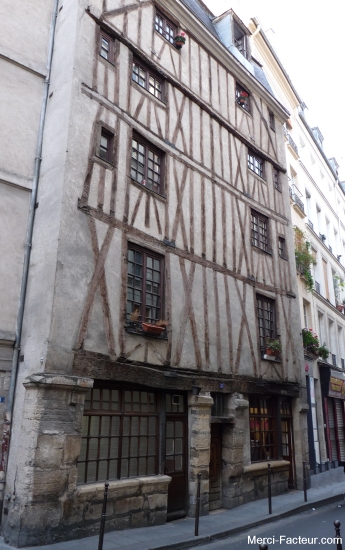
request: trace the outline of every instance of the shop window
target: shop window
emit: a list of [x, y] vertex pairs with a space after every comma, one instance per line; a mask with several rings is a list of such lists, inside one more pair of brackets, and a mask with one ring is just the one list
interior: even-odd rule
[[85, 401], [80, 455], [78, 459], [78, 483], [89, 483], [108, 480], [153, 475], [158, 474], [158, 394], [151, 391], [144, 391], [132, 388], [110, 387], [108, 382], [107, 387], [96, 387], [87, 394]]
[[155, 323], [163, 318], [163, 288], [164, 266], [164, 258], [161, 256], [131, 243], [128, 246], [127, 271], [127, 321], [131, 320], [135, 317], [137, 322], [142, 322]]
[[275, 403], [273, 398], [254, 396], [250, 396], [249, 399], [250, 436], [251, 450], [251, 461], [254, 462], [276, 459], [276, 444], [275, 421]]

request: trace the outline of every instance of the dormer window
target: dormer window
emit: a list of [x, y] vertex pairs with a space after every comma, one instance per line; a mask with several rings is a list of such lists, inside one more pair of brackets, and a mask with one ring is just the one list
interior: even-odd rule
[[238, 24], [234, 21], [233, 24], [233, 30], [234, 44], [235, 46], [239, 51], [246, 59], [248, 58], [247, 37], [243, 30], [242, 30]]

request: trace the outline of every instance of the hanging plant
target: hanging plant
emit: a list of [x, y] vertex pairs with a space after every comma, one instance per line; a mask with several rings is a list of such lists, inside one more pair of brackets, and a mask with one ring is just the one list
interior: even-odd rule
[[299, 272], [304, 276], [307, 291], [311, 291], [314, 286], [314, 280], [311, 273], [310, 266], [311, 264], [315, 265], [316, 261], [314, 257], [311, 252], [311, 246], [310, 242], [306, 238], [305, 233], [297, 227], [295, 225], [294, 229], [295, 235], [295, 253], [296, 267]]
[[323, 345], [318, 348], [318, 354], [321, 358], [326, 360], [329, 356], [330, 355], [330, 351], [327, 348], [325, 342]]
[[312, 329], [304, 328], [303, 327], [302, 332], [303, 345], [306, 350], [314, 354], [318, 354], [319, 346], [319, 340], [317, 335]]
[[174, 44], [177, 49], [181, 49], [184, 44], [185, 44], [186, 40], [186, 33], [185, 33], [182, 31], [180, 31], [174, 38]]

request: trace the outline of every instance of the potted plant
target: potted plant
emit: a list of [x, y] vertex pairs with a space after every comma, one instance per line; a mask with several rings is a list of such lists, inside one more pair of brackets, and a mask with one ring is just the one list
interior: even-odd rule
[[330, 353], [326, 346], [325, 342], [323, 345], [318, 348], [318, 354], [321, 358], [325, 360], [329, 357]]
[[130, 315], [128, 324], [129, 328], [135, 328], [135, 329], [139, 327], [139, 320], [138, 322], [139, 316], [139, 310], [137, 307]]
[[282, 345], [279, 339], [267, 339], [266, 342], [266, 355], [270, 355], [276, 357], [280, 355], [282, 349]]
[[316, 264], [316, 260], [311, 252], [311, 245], [306, 236], [304, 232], [296, 226], [294, 228], [295, 253], [296, 269], [301, 275], [304, 279], [307, 291], [312, 291], [314, 287], [314, 280], [310, 268], [311, 264]]
[[319, 340], [317, 335], [312, 329], [304, 328], [303, 327], [302, 332], [303, 345], [306, 350], [307, 351], [312, 353], [316, 355], [318, 354], [319, 344]]
[[143, 331], [149, 334], [160, 335], [165, 330], [168, 325], [168, 322], [164, 320], [160, 320], [155, 323], [152, 323], [142, 322], [142, 327]]
[[184, 44], [185, 44], [186, 40], [186, 33], [185, 33], [182, 31], [180, 31], [174, 38], [174, 44], [177, 49], [181, 49]]
[[242, 106], [246, 105], [249, 95], [248, 93], [243, 90], [240, 93], [240, 94], [237, 99], [237, 102]]

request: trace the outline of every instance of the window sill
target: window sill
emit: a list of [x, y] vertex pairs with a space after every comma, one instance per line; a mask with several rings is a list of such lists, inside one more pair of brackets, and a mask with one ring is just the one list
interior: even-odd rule
[[268, 354], [262, 354], [261, 357], [262, 360], [268, 361], [276, 363], [281, 363], [281, 358], [276, 356], [266, 355]]
[[166, 196], [165, 194], [161, 194], [154, 191], [140, 183], [130, 177], [129, 177], [132, 184], [139, 188], [140, 189], [145, 191], [149, 194], [160, 200], [164, 202], [166, 202]]
[[288, 261], [288, 258], [283, 256], [279, 255], [279, 258], [285, 261]]
[[267, 183], [266, 179], [263, 178], [265, 177], [258, 175], [260, 174], [258, 174], [248, 166], [248, 170], [249, 170], [251, 174], [253, 174], [261, 181], [266, 185], [267, 185]]
[[252, 248], [256, 251], [263, 254], [268, 255], [270, 255], [272, 258], [272, 251], [266, 251], [252, 244]]
[[95, 162], [101, 166], [105, 168], [110, 170], [114, 170], [114, 165], [110, 162], [106, 161], [98, 156], [97, 155], [93, 155], [91, 158], [91, 160]]
[[277, 187], [276, 184], [274, 187], [276, 191], [280, 192], [281, 194], [282, 192], [282, 191], [281, 187]]
[[140, 322], [128, 322], [125, 324], [125, 328], [126, 332], [132, 334], [140, 336], [149, 337], [161, 340], [168, 340], [167, 331], [166, 329], [160, 334], [159, 335], [147, 332], [142, 329], [141, 324]]
[[105, 63], [107, 65], [109, 65], [113, 67], [114, 69], [115, 67], [115, 63], [105, 58], [99, 54], [99, 59]]
[[237, 107], [238, 107], [248, 115], [251, 117], [252, 117], [252, 113], [251, 110], [248, 110], [243, 107], [236, 101], [236, 103]]
[[167, 105], [166, 101], [162, 100], [161, 100], [149, 92], [147, 89], [140, 85], [132, 79], [131, 81], [132, 85], [136, 89], [142, 93], [144, 93], [148, 98], [154, 100], [161, 108], [165, 108], [168, 106]]
[[168, 44], [169, 44], [170, 47], [173, 48], [174, 51], [180, 55], [180, 53], [183, 48], [183, 46], [179, 49], [166, 38], [159, 32], [155, 29], [155, 34], [156, 34], [162, 38], [162, 40]]

